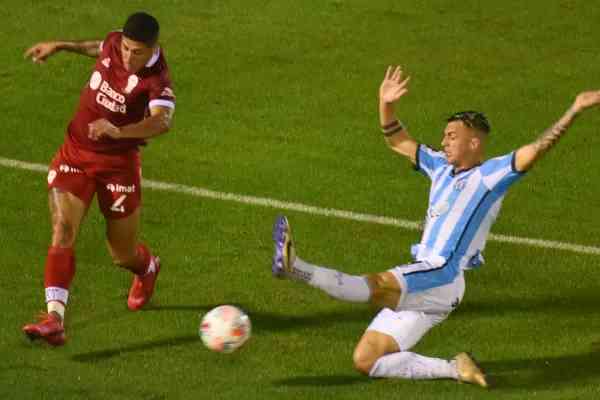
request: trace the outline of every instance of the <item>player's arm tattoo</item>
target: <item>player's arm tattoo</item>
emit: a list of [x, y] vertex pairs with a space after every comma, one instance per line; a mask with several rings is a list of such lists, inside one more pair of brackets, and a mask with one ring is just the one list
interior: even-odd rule
[[92, 57], [98, 57], [100, 53], [100, 48], [101, 40], [83, 40], [81, 41], [60, 41], [58, 46], [60, 50], [63, 50], [87, 56]]
[[537, 140], [533, 142], [534, 148], [540, 153], [544, 153], [554, 146], [565, 133], [574, 120], [576, 115], [572, 110], [569, 110], [563, 117], [540, 135]]
[[515, 162], [514, 166], [517, 171], [526, 171], [532, 168], [535, 163], [539, 159], [556, 144], [559, 140], [566, 132], [573, 122], [578, 113], [575, 108], [571, 108], [555, 123], [541, 134], [535, 141], [523, 146], [516, 151], [515, 158]]
[[567, 130], [567, 126], [557, 123], [542, 133], [538, 139], [533, 143], [537, 151], [544, 153], [556, 144], [560, 138]]

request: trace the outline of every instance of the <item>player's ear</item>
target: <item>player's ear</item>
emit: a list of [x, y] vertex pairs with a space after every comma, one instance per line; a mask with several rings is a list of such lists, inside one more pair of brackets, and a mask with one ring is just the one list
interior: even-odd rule
[[480, 149], [482, 147], [483, 143], [479, 135], [473, 135], [473, 136], [470, 141], [470, 146], [473, 151]]

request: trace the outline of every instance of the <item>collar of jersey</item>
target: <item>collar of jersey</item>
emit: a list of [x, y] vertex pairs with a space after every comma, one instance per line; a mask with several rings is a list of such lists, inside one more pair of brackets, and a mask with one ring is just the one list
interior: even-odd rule
[[157, 47], [157, 48], [153, 53], [152, 57], [150, 59], [145, 65], [145, 67], [149, 68], [156, 64], [157, 60], [158, 61], [160, 54], [160, 47]]
[[473, 170], [473, 169], [478, 167], [481, 166], [481, 163], [478, 163], [467, 169], [461, 170], [457, 172], [456, 173], [454, 166], [449, 174], [453, 177], [460, 175], [466, 172]]

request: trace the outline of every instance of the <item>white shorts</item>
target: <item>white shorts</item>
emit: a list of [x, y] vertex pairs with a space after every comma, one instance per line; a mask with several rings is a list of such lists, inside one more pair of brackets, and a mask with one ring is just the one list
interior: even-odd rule
[[366, 330], [376, 331], [391, 336], [396, 342], [401, 351], [406, 351], [410, 349], [419, 342], [422, 337], [433, 327], [447, 318], [448, 313], [437, 313], [431, 314], [418, 311], [393, 311], [388, 308], [384, 308], [376, 316]]
[[[382, 309], [367, 328], [367, 331], [371, 330], [386, 334], [394, 338], [401, 351], [406, 351], [413, 347], [430, 329], [447, 318], [451, 311], [459, 304], [463, 297], [465, 288], [464, 276], [462, 272], [452, 283], [421, 292], [409, 293], [403, 292], [396, 311], [386, 308]], [[390, 270], [397, 278], [403, 289], [405, 284], [404, 278], [401, 273], [397, 274]]]

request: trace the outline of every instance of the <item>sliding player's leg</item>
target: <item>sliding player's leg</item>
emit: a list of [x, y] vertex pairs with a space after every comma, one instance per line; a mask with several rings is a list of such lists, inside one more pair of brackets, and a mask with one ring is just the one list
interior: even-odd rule
[[393, 275], [389, 271], [364, 276], [360, 275], [351, 275], [335, 270], [311, 264], [299, 258], [296, 254], [289, 223], [286, 217], [281, 216], [276, 220], [273, 231], [273, 237], [275, 245], [275, 252], [273, 257], [272, 270], [273, 275], [282, 278], [288, 278], [306, 283], [324, 291], [334, 298], [345, 301], [364, 303], [369, 302], [380, 307], [386, 307], [395, 308], [400, 299], [401, 289]]
[[485, 376], [474, 360], [466, 353], [460, 353], [450, 360], [424, 356], [413, 352], [408, 351], [434, 326], [446, 319], [447, 314], [439, 313], [429, 313], [414, 311], [400, 311], [396, 312], [386, 308], [379, 313], [369, 326], [356, 347], [354, 353], [354, 366], [359, 372], [374, 378], [398, 378], [418, 380], [427, 379], [452, 379], [485, 387], [488, 386]]
[[426, 277], [434, 272], [427, 272], [419, 275], [423, 282], [419, 282], [413, 278], [408, 283], [403, 273], [419, 267], [416, 263], [408, 266], [396, 267], [388, 272], [399, 287], [403, 288], [403, 294], [395, 307], [382, 309], [369, 326], [355, 349], [354, 358], [355, 367], [361, 372], [372, 377], [383, 378], [427, 379], [453, 379], [486, 387], [487, 383], [485, 375], [470, 356], [465, 353], [460, 353], [451, 360], [423, 356], [409, 351], [433, 327], [443, 321], [460, 302], [464, 294], [464, 279], [462, 272], [449, 284], [421, 291], [412, 291], [414, 285], [425, 285], [424, 281], [436, 280], [436, 276]]
[[354, 352], [354, 367], [363, 374], [373, 377], [381, 378], [431, 379], [446, 378], [458, 379], [458, 375], [455, 362], [436, 358], [425, 357], [408, 351], [434, 326], [446, 318], [445, 314], [430, 314], [414, 311], [402, 311], [396, 312], [384, 307], [369, 326], [357, 345]]

